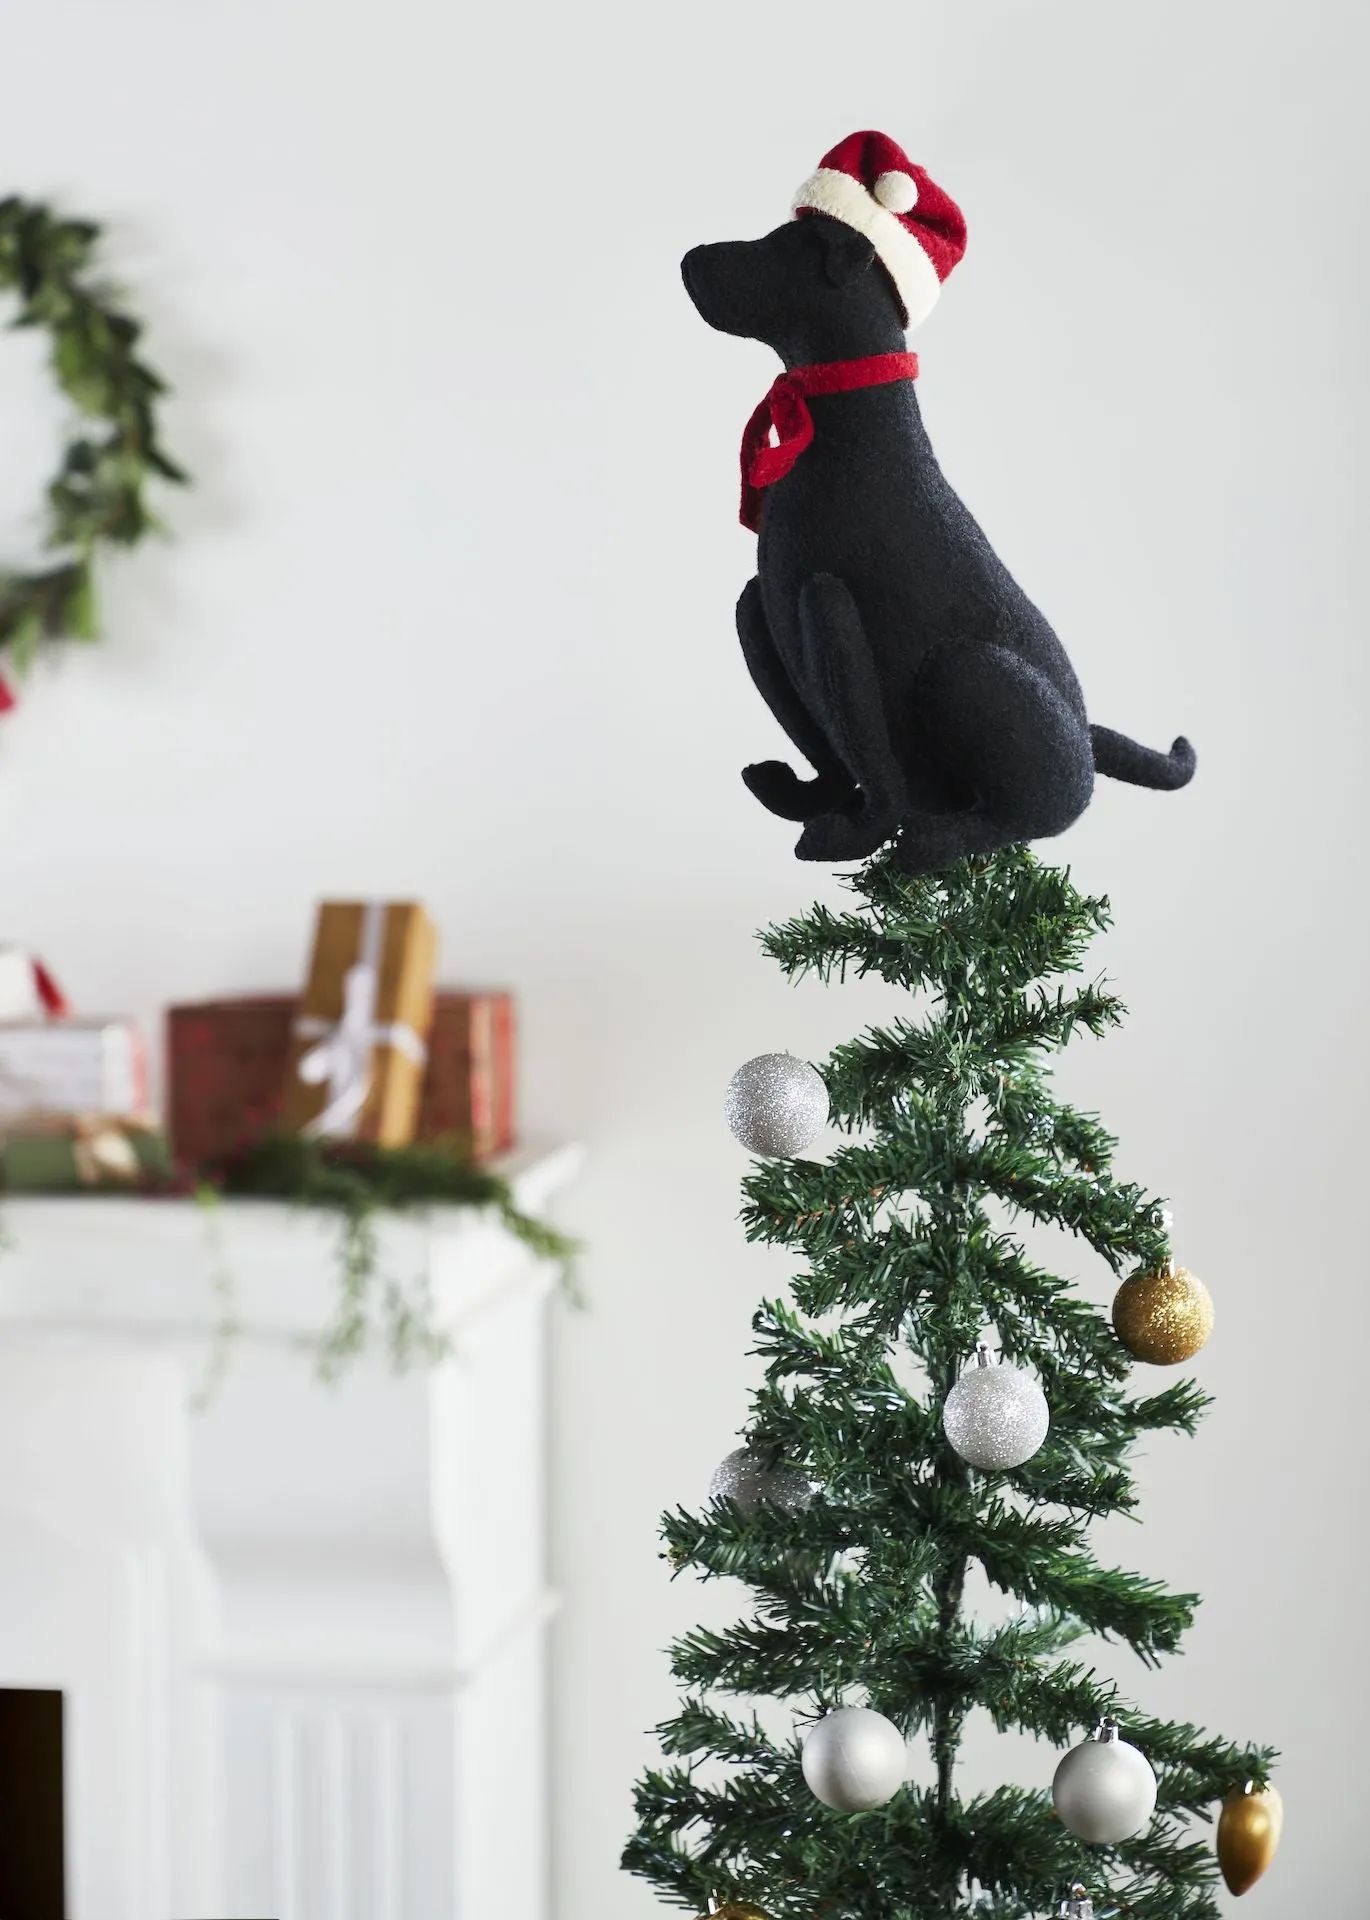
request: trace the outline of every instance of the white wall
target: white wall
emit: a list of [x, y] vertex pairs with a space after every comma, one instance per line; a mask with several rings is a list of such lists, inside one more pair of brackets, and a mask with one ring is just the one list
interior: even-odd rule
[[[1081, 1052], [1069, 1080], [1123, 1135], [1123, 1167], [1175, 1197], [1180, 1248], [1217, 1295], [1220, 1327], [1199, 1371], [1220, 1402], [1197, 1442], [1155, 1447], [1145, 1525], [1119, 1542], [1129, 1562], [1207, 1595], [1190, 1656], [1144, 1684], [1156, 1708], [1281, 1746], [1289, 1822], [1277, 1876], [1248, 1899], [1252, 1913], [1361, 1914], [1365, 1424], [1357, 1383], [1367, 1319], [1357, 1209], [1365, 1154], [1362, 531], [1367, 509], [1365, 13], [1348, 0], [893, 4], [484, 7], [346, 0], [11, 0], [0, 20], [0, 185], [110, 221], [109, 263], [151, 321], [150, 352], [177, 384], [167, 438], [201, 483], [168, 506], [178, 540], [110, 577], [108, 645], [46, 671], [0, 737], [0, 932], [39, 945], [92, 1009], [292, 981], [319, 892], [421, 893], [441, 917], [448, 977], [511, 980], [524, 998], [529, 1125], [594, 1147], [574, 1213], [591, 1244], [590, 1311], [558, 1332], [559, 1920], [646, 1920], [652, 1896], [614, 1871], [648, 1727], [673, 1701], [659, 1647], [728, 1597], [668, 1583], [653, 1538], [660, 1507], [700, 1497], [744, 1410], [748, 1314], [784, 1265], [744, 1246], [732, 1219], [742, 1164], [718, 1117], [719, 1090], [741, 1058], [770, 1047], [813, 1053], [856, 1030], [879, 995], [787, 989], [752, 950], [751, 928], [835, 890], [740, 789], [737, 767], [779, 745], [731, 638], [731, 605], [753, 554], [734, 518], [736, 440], [772, 369], [765, 350], [708, 334], [682, 295], [675, 264], [689, 243], [765, 230], [827, 144], [856, 125], [888, 127], [968, 210], [971, 251], [921, 337], [923, 403], [946, 467], [1072, 650], [1095, 716], [1159, 744], [1183, 727], [1201, 752], [1196, 786], [1175, 799], [1106, 787], [1062, 851], [1118, 913], [1103, 956], [1135, 1012], [1125, 1036]], [[51, 456], [53, 420], [26, 341], [0, 352], [0, 549], [11, 554]], [[1012, 1752], [1024, 1778], [1046, 1779], [1050, 1759]]]

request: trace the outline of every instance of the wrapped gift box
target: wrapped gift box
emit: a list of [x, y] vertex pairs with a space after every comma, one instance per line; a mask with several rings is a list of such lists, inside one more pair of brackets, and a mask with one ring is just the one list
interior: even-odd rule
[[319, 909], [307, 983], [299, 1005], [284, 1086], [281, 1123], [290, 1131], [400, 1146], [412, 1141], [418, 1116], [432, 1015], [436, 930], [418, 904], [374, 902], [325, 903]]
[[460, 1154], [479, 1162], [512, 1149], [515, 1143], [515, 1075], [513, 996], [504, 992], [441, 992], [436, 996], [427, 1067], [416, 1137], [423, 1142], [448, 1141]]
[[[284, 1078], [291, 1053], [297, 1001], [292, 995], [259, 995], [171, 1007], [167, 1017], [167, 1114], [172, 1147], [178, 1163], [189, 1168], [214, 1166], [255, 1143], [280, 1125]], [[511, 1149], [515, 1143], [515, 1012], [509, 993], [442, 990], [435, 995], [428, 1060], [414, 1139], [426, 1143], [441, 1142], [478, 1161]]]
[[12, 1123], [0, 1138], [0, 1180], [7, 1191], [18, 1192], [129, 1189], [160, 1182], [171, 1172], [165, 1136], [153, 1125], [118, 1116], [53, 1115]]
[[285, 1071], [289, 1060], [298, 1001], [293, 993], [239, 997], [171, 1007], [167, 1014], [166, 1087], [167, 1120], [172, 1149], [179, 1164], [192, 1170], [222, 1162], [245, 1149], [279, 1126]]
[[137, 1024], [127, 1019], [0, 1022], [0, 1121], [31, 1114], [95, 1113], [122, 1116], [145, 1114], [149, 1105], [146, 1050]]

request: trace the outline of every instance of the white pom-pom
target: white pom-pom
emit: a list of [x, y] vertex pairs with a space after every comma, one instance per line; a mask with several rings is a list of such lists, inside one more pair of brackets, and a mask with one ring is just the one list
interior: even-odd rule
[[918, 190], [916, 182], [912, 176], [904, 172], [891, 170], [880, 174], [873, 185], [874, 196], [881, 206], [896, 214], [906, 214], [917, 204]]

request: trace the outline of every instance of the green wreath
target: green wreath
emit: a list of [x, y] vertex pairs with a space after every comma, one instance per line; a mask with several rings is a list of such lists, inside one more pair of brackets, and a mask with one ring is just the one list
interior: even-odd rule
[[92, 568], [102, 546], [132, 547], [161, 527], [146, 502], [145, 487], [152, 475], [179, 484], [188, 478], [157, 445], [154, 410], [165, 383], [134, 354], [141, 327], [112, 301], [106, 288], [82, 279], [102, 230], [92, 222], [58, 219], [46, 207], [12, 197], [0, 201], [0, 291], [16, 292], [21, 305], [14, 327], [44, 328], [52, 338], [51, 363], [57, 383], [86, 423], [66, 444], [59, 470], [47, 490], [46, 548], [60, 555], [55, 564], [29, 572], [0, 570], [0, 644], [16, 674], [24, 672], [42, 641], [69, 638], [90, 641], [99, 637]]

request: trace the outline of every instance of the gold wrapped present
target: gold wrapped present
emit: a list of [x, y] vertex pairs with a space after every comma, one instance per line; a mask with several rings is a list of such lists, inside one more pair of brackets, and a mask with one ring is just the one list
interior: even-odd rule
[[324, 903], [319, 910], [307, 983], [296, 1014], [282, 1107], [282, 1122], [287, 1130], [331, 1138], [352, 1138], [387, 1146], [406, 1146], [413, 1138], [419, 1110], [433, 1006], [436, 931], [422, 908], [415, 903]]

